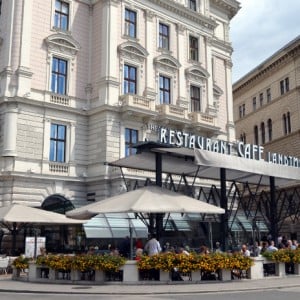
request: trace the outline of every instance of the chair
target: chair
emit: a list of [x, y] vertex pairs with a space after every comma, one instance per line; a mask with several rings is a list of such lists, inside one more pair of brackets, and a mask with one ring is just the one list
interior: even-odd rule
[[5, 258], [0, 258], [0, 274], [5, 274], [9, 273], [7, 271], [9, 264], [9, 257], [3, 257]]

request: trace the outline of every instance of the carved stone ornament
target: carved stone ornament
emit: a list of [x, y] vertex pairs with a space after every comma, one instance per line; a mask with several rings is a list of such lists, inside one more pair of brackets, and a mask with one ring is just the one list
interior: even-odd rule
[[141, 45], [129, 41], [119, 45], [118, 50], [120, 54], [121, 57], [133, 60], [139, 62], [143, 62], [149, 54], [145, 48], [144, 49]]
[[57, 33], [50, 36], [45, 39], [45, 43], [47, 44], [49, 52], [50, 51], [55, 51], [66, 54], [66, 55], [75, 56], [80, 49], [81, 48], [78, 42], [76, 41], [69, 35], [64, 34], [60, 33]]
[[161, 70], [170, 72], [175, 73], [181, 66], [181, 65], [178, 60], [173, 57], [169, 55], [164, 54], [159, 56], [154, 59], [154, 62], [157, 68], [161, 69]]
[[185, 70], [185, 72], [187, 79], [196, 81], [200, 81], [208, 79], [210, 75], [209, 74], [204, 68], [198, 66], [196, 67], [191, 67]]

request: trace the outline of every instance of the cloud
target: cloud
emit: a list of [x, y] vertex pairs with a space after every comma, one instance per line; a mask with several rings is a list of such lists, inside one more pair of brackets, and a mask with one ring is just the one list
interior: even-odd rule
[[300, 1], [288, 0], [283, 1], [277, 0], [240, 0], [241, 6], [242, 7], [235, 17], [231, 20], [231, 38], [234, 51], [232, 56], [233, 60], [233, 81], [237, 80], [261, 63], [297, 36], [300, 32], [299, 12], [300, 10]]

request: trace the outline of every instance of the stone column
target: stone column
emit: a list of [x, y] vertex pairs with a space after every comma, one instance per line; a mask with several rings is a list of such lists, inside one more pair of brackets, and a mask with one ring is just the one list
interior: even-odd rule
[[17, 129], [18, 113], [18, 109], [15, 103], [11, 105], [8, 105], [4, 113], [4, 117], [3, 136], [3, 149], [2, 156], [17, 156]]

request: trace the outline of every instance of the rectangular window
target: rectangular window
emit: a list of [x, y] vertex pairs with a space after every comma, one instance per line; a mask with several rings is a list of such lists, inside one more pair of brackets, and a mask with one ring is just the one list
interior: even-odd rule
[[164, 76], [160, 76], [159, 78], [159, 82], [160, 98], [160, 104], [170, 104], [171, 95], [170, 86], [170, 78]]
[[129, 36], [133, 38], [136, 38], [136, 30], [137, 26], [136, 22], [137, 20], [136, 16], [136, 12], [133, 11], [128, 9], [125, 9], [125, 35]]
[[192, 10], [196, 11], [197, 7], [196, 6], [196, 0], [189, 0], [189, 8]]
[[271, 102], [271, 90], [269, 87], [266, 92], [267, 96], [267, 101], [268, 103]]
[[240, 118], [244, 117], [246, 113], [245, 110], [245, 104], [243, 104], [239, 106], [239, 114]]
[[136, 94], [137, 78], [137, 70], [135, 67], [127, 65], [124, 65], [124, 81], [123, 90], [124, 94]]
[[256, 109], [256, 97], [253, 97], [252, 101], [253, 103], [253, 111], [257, 110]]
[[67, 77], [67, 61], [59, 58], [53, 57], [52, 62], [52, 67], [51, 86], [51, 90], [54, 94], [55, 93], [66, 95]]
[[259, 98], [260, 102], [260, 106], [263, 106], [263, 99], [264, 101], [263, 93], [260, 93]]
[[159, 48], [161, 48], [169, 50], [169, 26], [168, 26], [164, 24], [160, 23], [159, 26]]
[[63, 30], [68, 30], [69, 22], [69, 4], [65, 2], [60, 0], [56, 0], [55, 3], [55, 9], [54, 26]]
[[198, 61], [198, 50], [199, 52], [198, 43], [198, 38], [191, 36], [189, 38], [190, 54], [190, 60]]
[[201, 110], [201, 100], [200, 87], [192, 86], [191, 86], [190, 92], [191, 104], [191, 111], [194, 112], [200, 112]]
[[51, 124], [50, 141], [50, 154], [49, 159], [50, 161], [59, 162], [65, 162], [65, 158], [66, 140], [66, 126], [62, 125], [55, 124]]
[[286, 78], [285, 79], [280, 81], [280, 91], [281, 95], [282, 95], [287, 92], [289, 91], [289, 79], [288, 77]]
[[134, 129], [126, 128], [125, 129], [125, 154], [126, 158], [128, 156], [136, 153], [136, 149], [131, 147], [135, 144], [138, 142], [138, 131]]

